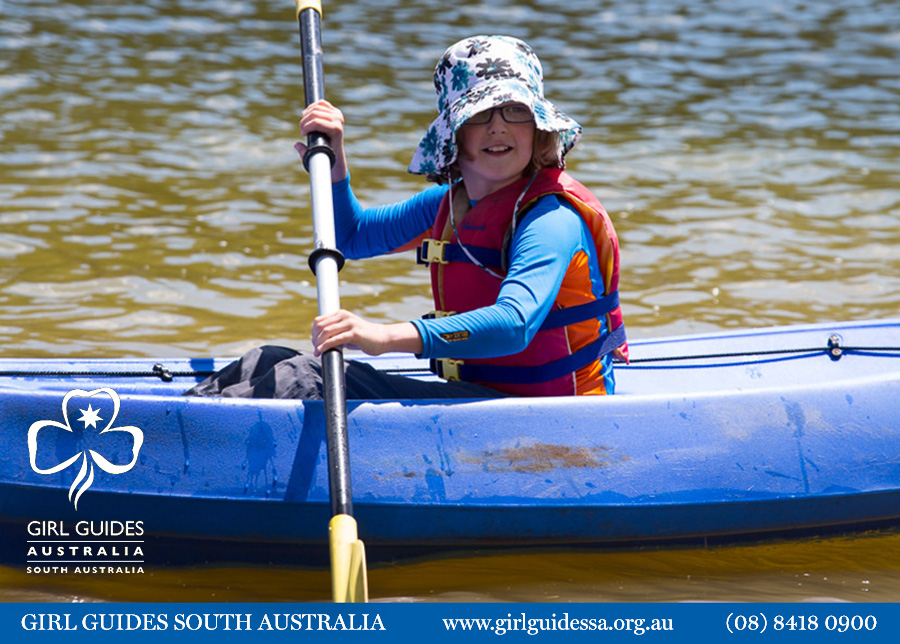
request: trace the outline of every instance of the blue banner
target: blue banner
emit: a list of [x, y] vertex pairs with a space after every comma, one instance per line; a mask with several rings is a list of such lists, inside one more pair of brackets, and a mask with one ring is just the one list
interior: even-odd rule
[[731, 604], [727, 603], [553, 604], [255, 604], [21, 603], [0, 604], [0, 631], [8, 642], [156, 642], [163, 643], [312, 641], [321, 642], [441, 642], [506, 641], [551, 642], [603, 641], [622, 642], [647, 640], [670, 643], [773, 641], [897, 642], [900, 631], [895, 604]]

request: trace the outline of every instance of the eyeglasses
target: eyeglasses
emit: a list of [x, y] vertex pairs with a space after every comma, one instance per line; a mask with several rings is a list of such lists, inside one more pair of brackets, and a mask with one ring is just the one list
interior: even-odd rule
[[494, 112], [499, 111], [503, 120], [508, 123], [525, 123], [533, 121], [534, 118], [530, 110], [526, 105], [517, 103], [494, 107], [475, 114], [466, 121], [464, 125], [482, 125], [490, 123], [493, 120]]

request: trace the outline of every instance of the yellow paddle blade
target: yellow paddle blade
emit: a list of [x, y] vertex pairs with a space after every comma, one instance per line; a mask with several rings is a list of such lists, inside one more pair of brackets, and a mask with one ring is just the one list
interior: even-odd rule
[[368, 602], [366, 562], [364, 544], [358, 539], [357, 524], [354, 518], [344, 513], [333, 517], [329, 524], [329, 536], [331, 559], [333, 601], [337, 603], [360, 602]]

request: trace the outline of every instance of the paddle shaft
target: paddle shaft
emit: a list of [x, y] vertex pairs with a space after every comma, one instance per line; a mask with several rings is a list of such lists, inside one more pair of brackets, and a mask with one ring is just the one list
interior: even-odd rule
[[[310, 258], [310, 264], [316, 276], [319, 315], [334, 313], [340, 309], [338, 273], [343, 262], [341, 254], [337, 251], [331, 188], [331, 167], [334, 156], [327, 137], [320, 133], [311, 133], [308, 137], [308, 150], [304, 160], [310, 175], [310, 180], [315, 249]], [[352, 498], [350, 476], [346, 399], [342, 350], [334, 349], [323, 353], [322, 360], [327, 450], [331, 507], [333, 515], [343, 514], [352, 515]], [[321, 40], [320, 14], [315, 8], [301, 9], [298, 15], [303, 65], [305, 102], [307, 106], [324, 98], [323, 58]]]

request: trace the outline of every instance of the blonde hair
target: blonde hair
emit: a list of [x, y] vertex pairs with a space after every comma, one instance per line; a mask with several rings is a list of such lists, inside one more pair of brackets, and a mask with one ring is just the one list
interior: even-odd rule
[[529, 176], [536, 172], [549, 167], [564, 169], [565, 165], [562, 141], [559, 133], [535, 129], [533, 141], [533, 151], [530, 165], [525, 169], [524, 176]]

